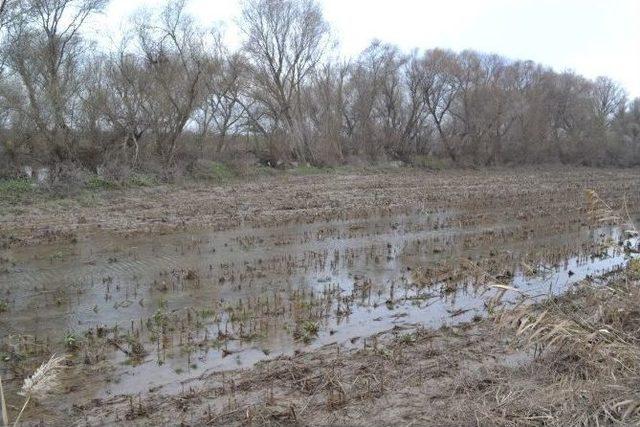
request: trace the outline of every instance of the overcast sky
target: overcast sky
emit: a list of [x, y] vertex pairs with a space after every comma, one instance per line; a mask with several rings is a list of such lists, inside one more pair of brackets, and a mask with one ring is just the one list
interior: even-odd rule
[[[396, 44], [406, 50], [439, 47], [461, 50], [469, 48], [490, 53], [496, 53], [515, 59], [531, 59], [551, 66], [558, 71], [570, 69], [591, 78], [601, 75], [607, 75], [623, 85], [632, 96], [640, 96], [640, 0], [426, 0], [320, 0], [325, 14], [339, 43], [339, 52], [349, 56], [357, 54], [375, 38]], [[235, 22], [240, 10], [240, 0], [191, 0], [189, 10], [206, 26], [224, 23], [231, 42], [237, 41]], [[113, 0], [102, 19], [99, 31], [114, 33], [132, 12], [141, 7], [158, 7], [164, 0]]]

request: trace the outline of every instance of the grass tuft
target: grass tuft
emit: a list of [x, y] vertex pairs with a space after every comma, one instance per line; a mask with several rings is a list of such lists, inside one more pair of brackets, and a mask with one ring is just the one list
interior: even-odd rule
[[89, 178], [86, 185], [88, 189], [95, 190], [106, 190], [115, 189], [119, 187], [117, 183], [108, 180], [98, 176], [94, 175]]

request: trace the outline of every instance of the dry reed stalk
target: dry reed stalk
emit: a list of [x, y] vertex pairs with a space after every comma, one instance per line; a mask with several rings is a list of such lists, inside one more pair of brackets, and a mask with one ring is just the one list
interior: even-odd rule
[[630, 232], [636, 236], [639, 234], [637, 228], [631, 217], [628, 207], [626, 197], [623, 198], [624, 217], [621, 212], [617, 212], [612, 207], [601, 198], [595, 190], [591, 189], [586, 191], [587, 203], [588, 211], [593, 221], [601, 223], [606, 222], [612, 222], [621, 227], [628, 227], [628, 230], [623, 230], [623, 232]]
[[26, 397], [25, 401], [19, 413], [14, 422], [14, 427], [18, 425], [21, 417], [32, 397], [35, 398], [42, 398], [59, 387], [58, 376], [62, 369], [62, 364], [66, 357], [64, 356], [56, 357], [54, 354], [48, 361], [44, 363], [36, 370], [32, 376], [25, 379], [20, 393], [19, 394]]
[[9, 424], [8, 414], [7, 409], [3, 388], [1, 375], [0, 378], [0, 402], [2, 414], [2, 418], [3, 426], [8, 426]]

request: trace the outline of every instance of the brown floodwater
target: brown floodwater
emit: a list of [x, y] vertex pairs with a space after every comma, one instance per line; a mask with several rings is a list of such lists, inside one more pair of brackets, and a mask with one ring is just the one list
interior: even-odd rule
[[[23, 375], [51, 352], [69, 353], [72, 366], [64, 383], [68, 393], [45, 410], [67, 411], [75, 402], [125, 393], [143, 393], [154, 389], [179, 390], [185, 381], [204, 376], [208, 372], [250, 367], [258, 361], [334, 343], [348, 348], [362, 346], [364, 340], [390, 328], [417, 324], [432, 328], [469, 321], [486, 314], [498, 296], [507, 305], [563, 293], [579, 281], [618, 268], [627, 260], [618, 229], [609, 227], [594, 228], [573, 224], [560, 231], [542, 224], [488, 216], [481, 221], [465, 221], [475, 215], [467, 212], [417, 210], [400, 215], [275, 227], [174, 233], [123, 238], [100, 232], [78, 236], [78, 242], [9, 249], [0, 253], [0, 334], [3, 378], [7, 379], [9, 402], [14, 402]], [[487, 284], [510, 286], [508, 291]]]

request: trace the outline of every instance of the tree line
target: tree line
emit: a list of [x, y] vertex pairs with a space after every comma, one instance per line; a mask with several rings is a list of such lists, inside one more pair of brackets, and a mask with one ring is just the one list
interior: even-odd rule
[[357, 159], [366, 161], [442, 159], [452, 164], [481, 166], [554, 162], [590, 165], [640, 165], [640, 99], [629, 100], [622, 88], [606, 76], [591, 80], [572, 72], [557, 72], [540, 64], [472, 51], [455, 52], [437, 48], [408, 52], [376, 40], [354, 59], [336, 57], [336, 42], [316, 0], [245, 0], [238, 23], [243, 39], [239, 48], [230, 50], [219, 30], [205, 28], [187, 13], [186, 0], [171, 0], [160, 10], [141, 10], [133, 16], [117, 47], [101, 49], [82, 32], [90, 20], [105, 9], [108, 0], [0, 0], [0, 167], [9, 175], [25, 165], [71, 165], [94, 171], [104, 168], [169, 172], [203, 158], [217, 160], [247, 154], [270, 166], [291, 161], [330, 166]]

